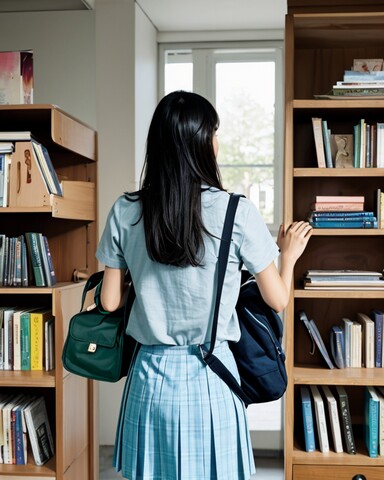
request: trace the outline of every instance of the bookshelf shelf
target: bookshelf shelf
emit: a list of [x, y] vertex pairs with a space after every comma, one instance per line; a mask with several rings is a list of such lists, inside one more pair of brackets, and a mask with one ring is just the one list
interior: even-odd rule
[[[99, 269], [95, 256], [97, 237], [96, 187], [97, 182], [96, 131], [54, 105], [0, 105], [0, 132], [31, 132], [31, 136], [47, 148], [54, 169], [61, 183], [63, 196], [49, 195], [42, 180], [33, 186], [41, 205], [35, 202], [32, 194], [18, 198], [13, 207], [2, 207], [1, 233], [9, 237], [16, 237], [27, 232], [40, 232], [47, 237], [57, 281], [53, 287], [0, 287], [0, 307], [14, 305], [18, 308], [45, 307], [52, 311], [54, 318], [54, 369], [49, 371], [26, 371], [0, 370], [0, 393], [44, 395], [51, 429], [54, 435], [55, 457], [43, 466], [36, 466], [31, 452], [27, 465], [0, 465], [0, 477], [22, 479], [37, 478], [57, 480], [91, 480], [98, 478], [97, 399], [97, 386], [95, 382], [71, 374], [62, 367], [61, 355], [70, 319], [80, 308], [84, 282], [74, 283], [73, 276], [75, 269], [90, 274]], [[20, 151], [25, 154], [24, 145], [20, 145]]]
[[[285, 318], [285, 338], [289, 381], [285, 399], [285, 480], [319, 480], [325, 478], [350, 480], [360, 473], [371, 480], [384, 479], [384, 456], [370, 459], [362, 432], [364, 421], [364, 386], [384, 386], [384, 368], [360, 368], [328, 369], [318, 349], [311, 353], [312, 341], [297, 315], [301, 309], [315, 322], [328, 350], [331, 326], [340, 324], [343, 317], [354, 319], [359, 311], [369, 315], [372, 309], [384, 310], [384, 292], [380, 290], [305, 290], [301, 287], [305, 271], [312, 269], [347, 269], [381, 271], [384, 267], [383, 229], [315, 229], [307, 248], [296, 264], [294, 272], [294, 284]], [[384, 6], [382, 2], [310, 0], [288, 0], [285, 35], [285, 160], [284, 183], [284, 223], [288, 225], [293, 221], [307, 219], [315, 195], [357, 195], [365, 197], [365, 210], [376, 212], [376, 191], [384, 188], [384, 168], [318, 168], [312, 118], [317, 117], [326, 120], [333, 134], [353, 134], [354, 125], [364, 118], [368, 123], [384, 122], [384, 98], [314, 98], [320, 95], [326, 95], [337, 81], [342, 79], [345, 70], [349, 70], [355, 58], [384, 58]], [[335, 453], [331, 439], [329, 453], [320, 453], [318, 443], [316, 452], [305, 452], [300, 389], [302, 385], [343, 386], [348, 394], [353, 428], [357, 442], [357, 454]]]
[[316, 384], [333, 385], [384, 385], [384, 369], [372, 368], [367, 369], [363, 368], [327, 369], [319, 367], [304, 367], [296, 366], [293, 370], [293, 377], [295, 384], [306, 384], [310, 385], [316, 382]]

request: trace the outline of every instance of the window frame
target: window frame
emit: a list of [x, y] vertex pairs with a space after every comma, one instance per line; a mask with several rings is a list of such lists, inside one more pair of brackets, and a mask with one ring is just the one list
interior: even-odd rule
[[159, 98], [164, 97], [165, 85], [165, 67], [166, 55], [169, 50], [180, 50], [186, 57], [190, 51], [193, 67], [193, 91], [204, 96], [215, 106], [215, 80], [216, 64], [222, 62], [229, 62], [260, 61], [271, 60], [275, 62], [275, 124], [274, 147], [274, 222], [267, 225], [275, 238], [283, 215], [283, 195], [284, 113], [283, 80], [283, 66], [284, 46], [283, 41], [275, 40], [268, 41], [198, 42], [169, 42], [159, 43]]

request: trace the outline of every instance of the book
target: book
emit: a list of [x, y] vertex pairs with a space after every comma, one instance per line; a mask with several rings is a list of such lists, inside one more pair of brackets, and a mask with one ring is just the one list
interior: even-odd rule
[[328, 168], [332, 168], [334, 167], [332, 159], [331, 147], [330, 138], [330, 130], [328, 129], [328, 125], [326, 120], [322, 120], [322, 125], [323, 139], [325, 156], [326, 166]]
[[26, 244], [32, 267], [35, 284], [37, 286], [46, 286], [43, 267], [42, 259], [41, 254], [39, 249], [38, 234], [37, 232], [25, 232], [24, 237], [25, 235]]
[[325, 453], [329, 452], [329, 443], [327, 427], [325, 414], [324, 403], [319, 390], [316, 385], [310, 385], [310, 388], [314, 404], [315, 415], [317, 428], [317, 432], [319, 441], [319, 447], [321, 452]]
[[326, 162], [325, 158], [323, 138], [322, 125], [322, 119], [320, 118], [312, 117], [312, 121], [314, 137], [315, 145], [317, 160], [317, 164], [319, 168], [326, 168]]
[[16, 395], [11, 395], [7, 403], [3, 406], [2, 410], [3, 414], [3, 423], [4, 445], [4, 449], [3, 454], [4, 460], [4, 464], [11, 464], [15, 463], [13, 459], [14, 457], [12, 438], [11, 417], [11, 412], [14, 406], [23, 398], [23, 394]]
[[308, 217], [308, 221], [326, 220], [324, 219], [335, 220], [347, 220], [349, 219], [354, 220], [358, 219], [359, 220], [370, 220], [376, 217], [374, 211], [363, 211], [359, 212], [351, 211], [352, 212], [344, 211], [311, 211]]
[[383, 273], [378, 271], [362, 270], [340, 269], [311, 269], [306, 271], [306, 278], [318, 281], [354, 281], [368, 282], [372, 281], [375, 282], [383, 278]]
[[359, 203], [355, 203], [349, 202], [351, 203], [341, 202], [315, 202], [310, 205], [312, 210], [328, 212], [355, 212], [364, 211], [364, 202]]
[[330, 339], [331, 351], [332, 356], [334, 360], [335, 364], [338, 368], [345, 368], [344, 355], [344, 334], [343, 330], [340, 326], [336, 325], [331, 327]]
[[345, 367], [348, 368], [352, 367], [352, 326], [353, 322], [349, 319], [344, 317], [343, 319], [342, 317], [342, 322], [344, 334], [344, 355]]
[[374, 368], [375, 364], [375, 325], [372, 319], [367, 315], [363, 313], [357, 313], [357, 320], [362, 326], [362, 363], [365, 368]]
[[38, 142], [32, 139], [32, 146], [36, 156], [41, 173], [45, 181], [47, 186], [50, 193], [61, 196], [63, 195], [61, 186], [48, 151], [45, 146]]
[[44, 327], [44, 367], [45, 371], [51, 371], [54, 367], [54, 326], [55, 326], [53, 317], [45, 322]]
[[303, 421], [304, 434], [305, 450], [309, 452], [315, 451], [316, 447], [315, 442], [315, 438], [314, 419], [313, 415], [311, 399], [309, 389], [305, 386], [301, 386], [300, 389], [301, 400]]
[[3, 311], [4, 338], [3, 363], [3, 370], [12, 370], [13, 358], [13, 315], [16, 310], [16, 307], [10, 307]]
[[370, 319], [371, 317], [375, 324], [375, 367], [380, 368], [382, 367], [383, 349], [383, 327], [384, 315], [382, 311], [375, 309], [371, 311]]
[[45, 327], [45, 323], [52, 318], [52, 310], [48, 308], [43, 310], [35, 311], [30, 312], [30, 335], [31, 341], [30, 346], [31, 366], [31, 370], [43, 370], [44, 366], [43, 360], [44, 358], [44, 348], [45, 342], [44, 337]]
[[375, 389], [377, 394], [379, 398], [379, 456], [384, 456], [384, 387], [378, 385]]
[[356, 448], [353, 430], [351, 418], [350, 414], [349, 401], [347, 393], [344, 387], [340, 385], [335, 385], [336, 393], [336, 398], [338, 403], [339, 417], [343, 436], [345, 451], [350, 454], [356, 454]]
[[9, 203], [9, 187], [10, 179], [11, 157], [10, 153], [0, 153], [1, 163], [1, 177], [2, 181], [1, 196], [2, 202], [0, 205], [0, 207], [7, 207]]
[[39, 251], [41, 255], [44, 275], [45, 282], [47, 286], [52, 286], [56, 284], [56, 277], [51, 256], [51, 254], [48, 242], [47, 237], [41, 234], [42, 233], [37, 233], [38, 241], [38, 245]]
[[343, 453], [343, 448], [341, 432], [337, 402], [329, 387], [324, 384], [321, 388], [326, 402], [328, 414], [329, 422], [331, 429], [334, 451], [337, 453]]
[[302, 322], [305, 326], [308, 333], [311, 339], [318, 348], [321, 354], [327, 365], [330, 369], [334, 369], [334, 366], [332, 362], [328, 352], [323, 341], [323, 340], [314, 320], [309, 320], [307, 316], [304, 311], [299, 311], [299, 317]]
[[353, 321], [351, 331], [351, 341], [352, 345], [351, 352], [351, 368], [361, 368], [362, 364], [362, 326], [359, 322]]
[[0, 140], [1, 142], [8, 141], [13, 142], [26, 141], [30, 141], [32, 138], [32, 132], [30, 131], [0, 131]]
[[364, 437], [369, 456], [374, 458], [378, 456], [379, 432], [379, 398], [376, 392], [374, 387], [370, 386], [366, 386], [364, 390]]
[[32, 402], [36, 397], [34, 396], [29, 396], [25, 395], [21, 400], [12, 410], [15, 419], [14, 424], [14, 440], [15, 462], [18, 465], [24, 465], [28, 463], [28, 450], [27, 429], [25, 421], [24, 410], [28, 404]]
[[364, 203], [366, 197], [362, 196], [334, 195], [317, 195], [315, 198], [315, 202], [318, 203], [355, 203], [359, 204], [360, 203]]
[[12, 370], [21, 370], [21, 323], [20, 318], [23, 310], [17, 309], [13, 315], [13, 355]]
[[0, 104], [33, 104], [33, 51], [27, 51], [16, 51], [0, 52]]
[[54, 454], [54, 444], [44, 397], [40, 396], [24, 408], [24, 412], [27, 429], [33, 455], [36, 465], [44, 465]]
[[378, 224], [376, 219], [372, 220], [355, 220], [351, 219], [337, 220], [327, 220], [320, 221], [322, 220], [313, 221], [309, 221], [310, 225], [314, 228], [325, 228], [346, 229], [350, 228], [357, 229], [378, 229]]

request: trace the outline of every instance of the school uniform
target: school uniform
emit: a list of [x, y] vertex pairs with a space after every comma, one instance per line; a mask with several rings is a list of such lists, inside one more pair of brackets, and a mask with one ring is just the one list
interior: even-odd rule
[[[202, 190], [201, 204], [203, 222], [210, 235], [206, 235], [204, 240], [205, 250], [203, 266], [181, 268], [155, 262], [148, 258], [139, 202], [130, 201], [124, 195], [117, 199], [110, 212], [96, 254], [100, 262], [112, 268], [129, 269], [135, 287], [136, 297], [130, 316], [127, 332], [142, 344], [135, 362], [127, 378], [122, 400], [116, 436], [114, 464], [123, 477], [132, 480], [248, 480], [255, 470], [246, 414], [245, 406], [202, 360], [199, 345], [209, 344], [216, 289], [216, 269], [221, 234], [229, 196], [226, 192], [211, 188]], [[240, 273], [243, 265], [252, 273], [259, 273], [277, 258], [278, 249], [258, 211], [247, 198], [241, 198], [236, 215], [226, 274], [221, 299], [215, 353], [238, 379], [237, 367], [227, 342], [239, 340], [240, 332], [235, 309], [240, 285]]]

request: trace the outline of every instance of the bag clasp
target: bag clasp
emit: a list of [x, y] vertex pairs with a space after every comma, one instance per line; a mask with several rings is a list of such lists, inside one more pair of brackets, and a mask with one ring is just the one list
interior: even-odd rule
[[90, 343], [88, 347], [88, 351], [89, 353], [93, 353], [95, 352], [97, 348], [97, 344], [93, 343]]

